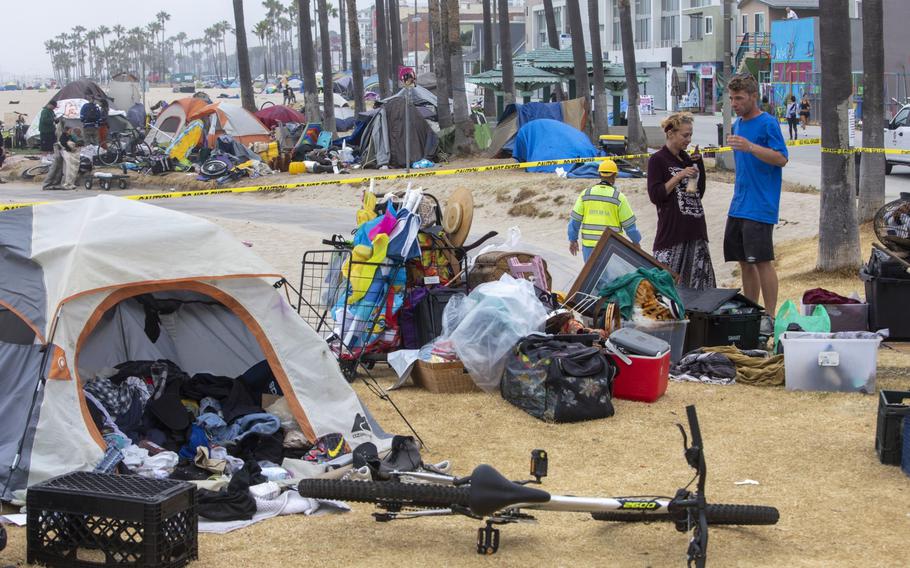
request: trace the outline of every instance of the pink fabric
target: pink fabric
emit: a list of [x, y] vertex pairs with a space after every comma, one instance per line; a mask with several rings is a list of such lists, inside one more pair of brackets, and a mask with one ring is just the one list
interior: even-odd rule
[[380, 222], [374, 226], [368, 234], [370, 241], [373, 241], [378, 234], [390, 234], [395, 227], [397, 222], [396, 217], [392, 215], [387, 211]]

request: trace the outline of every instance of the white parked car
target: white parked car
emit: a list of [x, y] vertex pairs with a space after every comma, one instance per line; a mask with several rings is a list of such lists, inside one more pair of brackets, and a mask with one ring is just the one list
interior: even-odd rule
[[[890, 122], [886, 125], [884, 141], [885, 148], [890, 148], [910, 151], [910, 103], [901, 108]], [[886, 174], [890, 174], [894, 165], [899, 165], [910, 166], [910, 154], [886, 154]]]

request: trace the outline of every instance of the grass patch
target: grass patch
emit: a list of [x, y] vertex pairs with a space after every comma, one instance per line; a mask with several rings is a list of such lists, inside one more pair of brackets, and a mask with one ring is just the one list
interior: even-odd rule
[[528, 188], [522, 188], [514, 198], [512, 202], [517, 204], [528, 200], [538, 195], [538, 191]]
[[534, 203], [524, 202], [526, 203], [518, 203], [512, 206], [508, 211], [509, 215], [518, 217], [519, 216], [534, 218], [540, 217], [542, 212]]
[[810, 194], [818, 194], [819, 190], [815, 186], [797, 183], [785, 182], [782, 185], [782, 191], [795, 193]]
[[501, 203], [505, 203], [511, 201], [510, 191], [505, 189], [500, 189], [496, 191], [495, 196], [496, 202]]

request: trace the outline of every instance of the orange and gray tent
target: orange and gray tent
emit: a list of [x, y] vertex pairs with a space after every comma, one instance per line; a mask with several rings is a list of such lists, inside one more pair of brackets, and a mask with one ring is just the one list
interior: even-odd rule
[[[301, 318], [274, 284], [282, 278], [267, 264], [222, 228], [200, 218], [143, 203], [109, 196], [96, 197], [0, 212], [0, 393], [0, 500], [10, 500], [12, 492], [62, 473], [92, 469], [104, 455], [105, 443], [89, 414], [82, 386], [105, 369], [126, 361], [169, 359], [190, 375], [203, 372], [236, 377], [258, 361], [267, 360], [303, 433], [312, 441], [328, 433], [341, 433], [352, 447], [368, 441], [388, 449], [390, 438], [376, 423], [344, 378], [328, 345]], [[154, 342], [146, 332], [144, 306], [149, 298], [168, 303], [171, 309], [159, 312], [160, 332]]]
[[254, 142], [270, 142], [270, 132], [254, 114], [248, 111], [241, 106], [215, 102], [192, 112], [189, 119], [193, 120], [210, 116], [207, 134], [209, 146], [213, 147], [218, 136], [225, 134], [232, 136], [235, 141], [248, 146]]
[[158, 116], [154, 125], [147, 135], [145, 141], [150, 145], [156, 144], [165, 146], [169, 145], [174, 138], [182, 132], [184, 128], [194, 117], [196, 112], [207, 106], [207, 102], [201, 98], [193, 97], [185, 97], [174, 101]]

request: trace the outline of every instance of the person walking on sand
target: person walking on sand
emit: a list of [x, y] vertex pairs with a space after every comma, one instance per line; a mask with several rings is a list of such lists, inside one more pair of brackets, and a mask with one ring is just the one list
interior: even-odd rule
[[702, 202], [706, 186], [705, 168], [697, 147], [692, 156], [685, 152], [692, 140], [694, 117], [686, 111], [670, 115], [660, 124], [666, 135], [666, 144], [648, 159], [648, 192], [650, 200], [657, 208], [658, 220], [653, 249], [654, 258], [679, 275], [681, 285], [692, 289], [707, 289], [716, 287], [715, 275], [710, 255], [705, 215]]
[[758, 84], [750, 73], [733, 76], [728, 86], [729, 100], [737, 117], [727, 143], [734, 150], [735, 180], [734, 193], [729, 210], [724, 239], [724, 254], [726, 262], [737, 261], [741, 270], [744, 296], [758, 303], [760, 294], [767, 313], [761, 320], [761, 335], [768, 336], [773, 335], [773, 315], [777, 312], [778, 278], [773, 264], [774, 254], [772, 235], [774, 226], [778, 221], [783, 168], [788, 162], [788, 152], [778, 121], [758, 108]]
[[571, 212], [568, 228], [569, 251], [575, 257], [579, 250], [579, 234], [581, 238], [581, 247], [584, 260], [587, 261], [604, 231], [609, 229], [629, 237], [636, 245], [643, 239], [636, 226], [636, 218], [625, 195], [613, 186], [619, 169], [612, 159], [601, 160], [598, 170], [601, 179], [600, 183], [582, 192], [578, 197]]
[[800, 109], [799, 113], [803, 131], [805, 131], [807, 126], [809, 122], [810, 116], [811, 105], [807, 94], [803, 93], [800, 103]]

